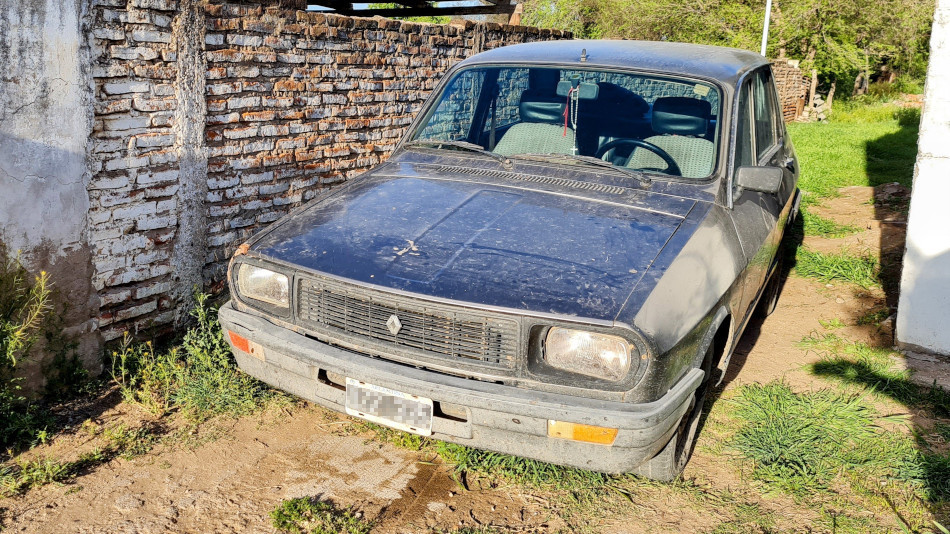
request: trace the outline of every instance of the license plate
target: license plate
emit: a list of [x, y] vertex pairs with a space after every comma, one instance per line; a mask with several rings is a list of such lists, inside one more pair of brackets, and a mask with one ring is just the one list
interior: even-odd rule
[[408, 394], [383, 387], [363, 382], [347, 377], [346, 384], [345, 410], [347, 414], [380, 424], [420, 435], [428, 436], [432, 434], [433, 400]]

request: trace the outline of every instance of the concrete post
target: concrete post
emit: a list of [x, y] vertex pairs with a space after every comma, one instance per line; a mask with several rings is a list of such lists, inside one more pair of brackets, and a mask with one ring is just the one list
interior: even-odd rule
[[[89, 208], [87, 186], [91, 173], [87, 160], [87, 145], [92, 126], [93, 102], [88, 37], [90, 0], [0, 0], [0, 238], [11, 253], [18, 253], [30, 271], [48, 271], [54, 291], [53, 299], [66, 336], [77, 341], [86, 366], [96, 374], [101, 368], [97, 317], [99, 301], [91, 282], [93, 270], [87, 234], [87, 215]], [[19, 371], [26, 379], [25, 389], [35, 390], [43, 386], [42, 368], [52, 356], [42, 354], [22, 362]]]
[[950, 207], [950, 142], [950, 93], [946, 89], [950, 83], [950, 0], [938, 0], [934, 19], [917, 157], [909, 217], [906, 247], [903, 266], [896, 329], [896, 338], [900, 347], [950, 355]]
[[176, 148], [179, 153], [178, 228], [172, 256], [174, 288], [177, 304], [176, 324], [180, 325], [187, 319], [189, 310], [194, 306], [193, 293], [196, 288], [202, 289], [202, 270], [207, 260], [207, 208], [205, 203], [207, 191], [207, 153], [204, 141], [204, 128], [206, 119], [205, 86], [206, 64], [204, 60], [205, 21], [202, 3], [197, 0], [180, 0], [179, 13], [173, 28], [173, 36], [176, 47], [178, 74], [175, 85], [178, 104], [176, 112]]

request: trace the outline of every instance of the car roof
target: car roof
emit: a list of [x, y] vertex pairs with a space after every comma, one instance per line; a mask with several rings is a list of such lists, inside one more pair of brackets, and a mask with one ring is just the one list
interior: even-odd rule
[[[500, 63], [528, 63], [570, 65], [580, 68], [594, 66], [621, 68], [629, 68], [688, 76], [697, 76], [720, 81], [732, 87], [747, 70], [769, 63], [766, 58], [754, 52], [724, 47], [673, 42], [614, 40], [560, 40], [528, 43], [507, 46], [480, 53], [465, 60], [460, 66]], [[587, 62], [580, 61], [583, 49], [587, 51]]]

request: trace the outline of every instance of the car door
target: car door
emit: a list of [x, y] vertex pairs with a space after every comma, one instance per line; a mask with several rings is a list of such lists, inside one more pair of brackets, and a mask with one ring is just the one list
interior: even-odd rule
[[[782, 229], [779, 223], [780, 217], [794, 187], [794, 181], [786, 177], [778, 194], [734, 189], [732, 216], [745, 258], [748, 263], [743, 275], [743, 292], [741, 308], [748, 317], [766, 281], [781, 238]], [[775, 166], [785, 168], [786, 153], [780, 140], [780, 121], [777, 108], [777, 100], [770, 70], [767, 66], [752, 72], [741, 86], [737, 103], [737, 111], [735, 168], [742, 166]]]

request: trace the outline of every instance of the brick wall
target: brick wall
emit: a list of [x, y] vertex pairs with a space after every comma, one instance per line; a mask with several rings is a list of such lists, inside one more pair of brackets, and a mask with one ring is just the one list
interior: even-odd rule
[[786, 121], [795, 121], [803, 111], [809, 88], [809, 79], [804, 77], [802, 72], [797, 65], [786, 60], [779, 59], [772, 62], [772, 70], [783, 107], [783, 115]]
[[94, 172], [87, 188], [90, 200], [89, 235], [95, 270], [94, 285], [100, 296], [99, 326], [106, 340], [116, 338], [128, 327], [145, 327], [144, 317], [150, 322], [167, 324], [175, 320], [174, 300], [168, 297], [172, 284], [172, 243], [176, 236], [178, 219], [179, 157], [175, 127], [177, 59], [172, 26], [178, 6], [176, 0], [97, 0], [93, 25], [93, 72], [95, 90], [93, 138], [89, 146]]
[[[193, 285], [221, 280], [233, 249], [255, 231], [313, 197], [318, 190], [369, 169], [387, 156], [442, 74], [455, 63], [475, 53], [506, 44], [569, 37], [563, 32], [497, 24], [433, 25], [382, 19], [355, 18], [213, 0], [200, 4], [193, 0], [94, 0], [95, 124], [90, 153], [95, 172], [88, 185], [91, 204], [89, 231], [101, 307], [99, 323], [105, 341], [117, 338], [125, 331], [172, 325], [180, 317]], [[205, 98], [192, 103], [196, 92]], [[199, 140], [189, 139], [197, 128]]]

